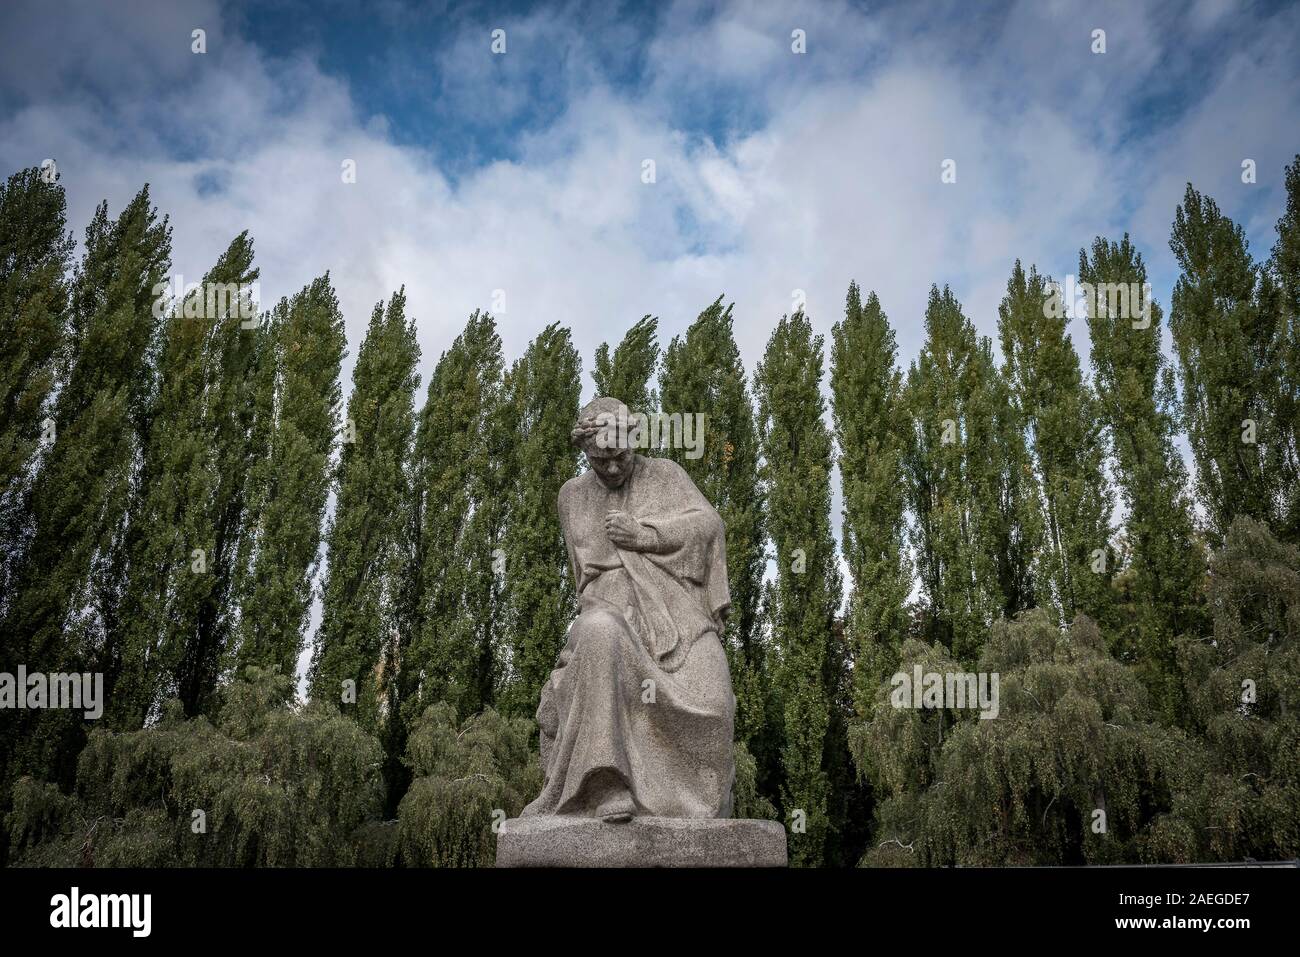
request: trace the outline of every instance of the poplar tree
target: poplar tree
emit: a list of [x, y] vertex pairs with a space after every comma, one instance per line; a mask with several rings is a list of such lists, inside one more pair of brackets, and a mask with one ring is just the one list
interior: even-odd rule
[[452, 706], [452, 721], [462, 721], [492, 703], [498, 678], [503, 608], [500, 562], [508, 478], [504, 458], [509, 451], [503, 436], [501, 343], [492, 316], [476, 310], [433, 370], [420, 420], [412, 468], [412, 493], [409, 519], [412, 538], [404, 604], [410, 611], [399, 629], [404, 643], [400, 655], [401, 721], [413, 724], [436, 701]]
[[762, 475], [768, 491], [767, 520], [778, 562], [771, 633], [780, 658], [777, 684], [783, 709], [783, 809], [788, 818], [807, 829], [791, 833], [791, 863], [802, 867], [822, 863], [828, 838], [830, 789], [825, 765], [832, 711], [839, 692], [846, 655], [834, 627], [841, 587], [830, 523], [830, 481], [833, 459], [831, 437], [823, 419], [825, 404], [821, 394], [823, 338], [813, 335], [808, 317], [800, 310], [781, 319], [768, 342], [765, 354], [755, 373], [759, 431], [763, 456]]
[[[269, 453], [275, 413], [275, 392], [281, 354], [277, 313], [270, 310], [250, 317], [232, 311], [218, 317], [207, 343], [204, 426], [209, 448], [211, 498], [207, 501], [210, 549], [206, 554], [207, 577], [190, 583], [195, 590], [192, 626], [177, 632], [180, 645], [169, 652], [168, 661], [174, 662], [175, 692], [187, 716], [214, 712], [218, 706], [218, 683], [223, 667], [230, 663], [237, 639], [239, 583], [242, 556], [250, 554], [257, 530], [257, 506], [262, 490], [256, 477]], [[247, 282], [256, 280], [251, 239], [241, 233], [218, 268], [232, 276], [242, 275]]]
[[1068, 623], [1081, 612], [1102, 623], [1110, 622], [1115, 561], [1110, 549], [1112, 497], [1104, 470], [1105, 450], [1097, 399], [1081, 373], [1079, 358], [1066, 331], [1067, 318], [1057, 290], [1031, 266], [1027, 275], [1017, 260], [999, 308], [999, 333], [1004, 360], [1003, 375], [1012, 389], [1017, 411], [1022, 418], [1040, 495], [1044, 534], [1041, 561], [1044, 605], [1049, 603], [1061, 623]]
[[[1189, 483], [1186, 469], [1174, 444], [1176, 415], [1173, 371], [1160, 351], [1162, 310], [1144, 289], [1147, 277], [1145, 263], [1126, 235], [1119, 243], [1097, 237], [1090, 252], [1080, 251], [1079, 278], [1101, 292], [1087, 303], [1092, 362], [1100, 409], [1114, 451], [1116, 476], [1127, 513], [1123, 531], [1129, 556], [1128, 626], [1118, 634], [1115, 651], [1122, 660], [1136, 662], [1167, 718], [1174, 718], [1178, 709], [1174, 660], [1174, 637], [1197, 630], [1202, 620], [1199, 605], [1205, 566], [1204, 554], [1195, 534], [1185, 489]], [[1121, 289], [1127, 290], [1128, 308], [1122, 309]]]
[[892, 670], [907, 627], [906, 603], [911, 589], [911, 566], [906, 550], [906, 509], [903, 458], [908, 432], [901, 371], [896, 366], [897, 348], [895, 335], [874, 291], [863, 304], [858, 285], [852, 282], [846, 295], [845, 318], [833, 327], [830, 382], [843, 499], [842, 550], [853, 581], [846, 622], [847, 634], [855, 649], [855, 700], [863, 707], [883, 669]]
[[1275, 486], [1280, 470], [1273, 459], [1281, 448], [1277, 434], [1278, 366], [1285, 327], [1278, 312], [1260, 307], [1256, 287], [1257, 270], [1241, 228], [1221, 214], [1213, 199], [1201, 195], [1188, 184], [1182, 204], [1176, 210], [1170, 245], [1182, 271], [1171, 296], [1169, 323], [1182, 381], [1182, 417], [1196, 465], [1196, 487], [1209, 520], [1210, 540], [1217, 544], [1238, 514], [1266, 522], [1275, 520], [1282, 490]]
[[[115, 221], [109, 221], [106, 203], [100, 205], [86, 231], [85, 252], [73, 282], [69, 352], [72, 362], [52, 408], [56, 435], [31, 490], [33, 538], [15, 583], [15, 594], [3, 627], [3, 671], [23, 662], [30, 671], [103, 671], [106, 693], [110, 693], [120, 666], [120, 645], [107, 639], [116, 632], [121, 595], [127, 515], [153, 385], [154, 287], [164, 281], [170, 257], [170, 232], [165, 219], [159, 222], [145, 186]], [[69, 784], [83, 732], [79, 713], [53, 710], [41, 712], [23, 711], [5, 721], [9, 773], [31, 769]]]
[[[227, 349], [241, 345], [226, 341], [254, 335], [253, 303], [250, 286], [257, 278], [251, 241], [244, 232], [236, 237], [196, 290], [177, 303], [161, 325], [158, 385], [149, 413], [148, 437], [144, 449], [138, 495], [133, 503], [128, 542], [128, 584], [122, 620], [123, 674], [109, 708], [112, 722], [128, 729], [136, 728], [169, 697], [182, 695], [181, 664], [200, 630], [204, 609], [214, 590], [227, 590], [231, 563], [216, 547], [224, 437], [215, 407], [230, 372], [219, 360]], [[216, 668], [212, 666], [205, 682], [209, 695], [216, 683]], [[192, 713], [197, 701], [186, 701]]]
[[367, 730], [378, 730], [383, 690], [378, 683], [382, 656], [397, 626], [396, 603], [403, 557], [403, 511], [409, 500], [407, 465], [415, 424], [414, 400], [419, 352], [414, 322], [406, 318], [404, 288], [375, 307], [353, 371], [353, 389], [348, 403], [343, 445], [336, 476], [336, 504], [327, 535], [328, 567], [322, 594], [322, 617], [312, 663], [310, 690], [313, 700], [343, 701], [345, 712], [352, 711]]
[[1281, 541], [1293, 544], [1300, 543], [1300, 153], [1285, 172], [1286, 204], [1284, 214], [1276, 224], [1277, 238], [1261, 283], [1261, 308], [1274, 311], [1279, 337], [1277, 428], [1276, 442], [1277, 484], [1282, 491], [1276, 530]]
[[578, 472], [578, 453], [569, 440], [579, 409], [581, 362], [568, 330], [557, 323], [545, 327], [506, 375], [504, 382], [506, 420], [510, 426], [508, 473], [510, 493], [503, 546], [507, 661], [499, 699], [502, 712], [508, 716], [529, 716], [535, 712], [543, 683], [548, 679], [575, 613], [575, 589], [559, 522], [557, 501], [560, 487]]
[[1039, 491], [1033, 471], [1025, 435], [1023, 417], [1015, 403], [1010, 386], [998, 372], [992, 358], [990, 338], [982, 337], [980, 356], [983, 380], [989, 388], [977, 398], [988, 405], [986, 410], [978, 410], [988, 416], [988, 438], [982, 440], [978, 431], [972, 431], [971, 486], [975, 496], [975, 515], [986, 550], [992, 553], [1003, 600], [1000, 615], [1009, 618], [1038, 605], [1038, 562], [1043, 536]]
[[658, 320], [647, 315], [630, 328], [611, 356], [608, 344], [603, 342], [597, 349], [592, 374], [598, 395], [618, 398], [633, 412], [651, 413], [658, 410], [658, 396], [652, 385], [660, 352], [657, 336]]
[[240, 671], [249, 665], [279, 668], [282, 674], [295, 675], [311, 598], [321, 536], [321, 523], [329, 489], [330, 460], [339, 431], [340, 365], [346, 350], [344, 323], [327, 273], [278, 306], [274, 323], [280, 360], [275, 392], [275, 418], [268, 455], [255, 466], [251, 478], [257, 494], [253, 534], [241, 578], [239, 642], [235, 660]]
[[1011, 616], [1034, 604], [1033, 566], [1042, 534], [1035, 489], [1020, 421], [1007, 386], [997, 374], [988, 337], [979, 337], [950, 290], [932, 287], [925, 319], [927, 339], [907, 378], [906, 401], [913, 421], [904, 460], [910, 506], [916, 521], [911, 537], [927, 605], [929, 639], [946, 645], [959, 660], [974, 661], [989, 625], [1000, 616]]
[[59, 358], [67, 335], [68, 271], [73, 241], [67, 229], [64, 191], [56, 183], [46, 182], [38, 168], [20, 170], [0, 186], [0, 341], [6, 344], [0, 359], [0, 621], [12, 598], [11, 580], [19, 565], [29, 531], [30, 515], [28, 493], [36, 465], [42, 430], [59, 370]]
[[762, 619], [762, 582], [766, 564], [764, 492], [759, 479], [759, 445], [753, 405], [733, 330], [732, 305], [723, 306], [721, 295], [680, 336], [674, 336], [664, 354], [660, 385], [664, 411], [703, 415], [702, 455], [690, 459], [687, 449], [671, 449], [664, 453], [681, 465], [724, 521], [731, 609], [723, 637], [736, 698], [736, 737], [754, 757], [760, 790], [771, 793], [779, 772], [778, 709], [772, 695]]

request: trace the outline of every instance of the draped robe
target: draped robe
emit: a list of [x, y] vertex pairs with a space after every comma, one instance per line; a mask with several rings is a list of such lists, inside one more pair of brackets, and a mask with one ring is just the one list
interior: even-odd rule
[[[542, 694], [537, 714], [546, 782], [541, 794], [523, 811], [523, 815], [592, 814], [597, 798], [586, 785], [599, 772], [614, 772], [625, 782], [640, 815], [667, 817], [730, 817], [734, 771], [732, 745], [735, 701], [720, 636], [729, 607], [724, 530], [720, 517], [680, 466], [668, 459], [635, 456], [632, 473], [618, 489], [609, 490], [591, 470], [565, 484], [559, 496], [559, 514], [576, 585], [579, 612]], [[605, 534], [605, 515], [610, 510], [624, 510], [651, 531], [651, 541], [632, 549], [615, 546]]]

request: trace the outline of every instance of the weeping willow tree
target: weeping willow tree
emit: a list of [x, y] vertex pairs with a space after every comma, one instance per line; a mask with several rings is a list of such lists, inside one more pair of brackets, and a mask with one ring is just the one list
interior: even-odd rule
[[[852, 745], [884, 800], [877, 810], [876, 833], [862, 864], [873, 866], [978, 866], [1104, 863], [1142, 859], [1156, 818], [1195, 780], [1203, 763], [1202, 751], [1182, 733], [1156, 724], [1146, 691], [1131, 669], [1112, 658], [1096, 625], [1081, 615], [1068, 630], [1061, 630], [1041, 608], [994, 625], [977, 670], [998, 677], [997, 716], [983, 720], [978, 709], [894, 707], [892, 681], [881, 684], [869, 722], [855, 729]], [[964, 672], [944, 647], [912, 639], [903, 646], [898, 672], [951, 674]], [[1166, 862], [1194, 859], [1195, 847], [1187, 842], [1163, 848]]]
[[489, 708], [458, 725], [454, 707], [444, 701], [430, 706], [412, 727], [407, 745], [407, 761], [415, 778], [399, 806], [397, 832], [388, 863], [399, 862], [408, 866], [458, 867], [492, 866], [495, 858], [496, 826], [507, 817], [514, 817], [540, 792], [543, 782], [537, 755], [529, 744], [535, 722], [521, 718], [510, 719]]
[[1229, 528], [1224, 548], [1215, 554], [1211, 565], [1210, 604], [1214, 615], [1212, 639], [1184, 639], [1178, 645], [1178, 658], [1194, 729], [1205, 742], [1211, 763], [1154, 834], [1151, 853], [1154, 858], [1172, 858], [1182, 846], [1194, 845], [1201, 860], [1279, 860], [1300, 857], [1300, 618], [1300, 547], [1278, 542], [1266, 525], [1242, 516]]
[[202, 716], [187, 720], [178, 701], [170, 701], [158, 723], [126, 734], [95, 730], [79, 758], [74, 793], [65, 795], [53, 785], [26, 776], [15, 785], [8, 823], [12, 839], [11, 864], [34, 866], [164, 867], [169, 866], [347, 866], [356, 860], [356, 836], [361, 825], [379, 814], [382, 804], [381, 747], [332, 705], [287, 706], [293, 681], [275, 671], [249, 667], [246, 678], [230, 685], [215, 723]]

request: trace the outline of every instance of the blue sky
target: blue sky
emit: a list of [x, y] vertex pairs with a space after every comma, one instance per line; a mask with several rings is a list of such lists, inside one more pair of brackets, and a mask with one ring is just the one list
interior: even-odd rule
[[[248, 39], [274, 57], [310, 54], [325, 73], [346, 80], [363, 115], [388, 117], [394, 142], [429, 150], [448, 169], [469, 169], [485, 161], [518, 158], [520, 133], [539, 130], [555, 120], [566, 106], [568, 84], [576, 80], [569, 58], [572, 40], [554, 44], [550, 35], [531, 29], [515, 38], [507, 30], [507, 52], [520, 54], [481, 59], [468, 79], [458, 65], [439, 56], [441, 44], [477, 45], [495, 29], [554, 17], [553, 9], [541, 4], [497, 4], [481, 7], [410, 3], [370, 5], [333, 4], [326, 17], [318, 15], [319, 5], [296, 0], [292, 2], [245, 4], [237, 16]], [[582, 64], [616, 89], [631, 91], [644, 70], [646, 47], [660, 17], [654, 5], [595, 3], [561, 9], [570, 24], [582, 23], [583, 34], [598, 34], [598, 42], [576, 44], [591, 61]], [[507, 115], [476, 108], [484, 97], [509, 98], [513, 106]], [[466, 97], [466, 78], [476, 87], [471, 97]]]

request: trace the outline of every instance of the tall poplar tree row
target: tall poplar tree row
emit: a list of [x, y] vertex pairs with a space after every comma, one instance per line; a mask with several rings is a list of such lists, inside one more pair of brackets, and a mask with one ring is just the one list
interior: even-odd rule
[[[1147, 269], [1127, 237], [1081, 251], [1079, 277], [1101, 293], [1086, 305], [1095, 380], [1086, 383], [1050, 281], [1016, 263], [999, 310], [1002, 369], [949, 290], [931, 289], [924, 348], [904, 381], [881, 303], [852, 284], [831, 341], [832, 436], [821, 392], [823, 342], [801, 310], [777, 323], [749, 390], [721, 296], [665, 349], [659, 383], [665, 412], [705, 415], [703, 457], [668, 448], [725, 519], [733, 607], [725, 637], [737, 698], [738, 747], [737, 806], [766, 813], [764, 793], [781, 801], [795, 865], [844, 863], [864, 846], [865, 792], [850, 781], [846, 726], [858, 704], [853, 752], [878, 804], [868, 862], [956, 864], [1287, 859], [1300, 847], [1295, 689], [1300, 527], [1300, 158], [1286, 171], [1287, 205], [1269, 261], [1253, 262], [1240, 229], [1190, 185], [1174, 219], [1171, 247], [1181, 267], [1169, 319], [1184, 395], [1160, 346], [1162, 311], [1142, 293]], [[238, 289], [258, 279], [248, 234], [237, 236], [193, 293], [159, 315], [156, 291], [169, 272], [170, 236], [143, 189], [115, 221], [99, 206], [73, 276], [61, 189], [27, 169], [0, 185], [0, 670], [103, 672], [107, 696], [104, 734], [71, 709], [16, 708], [0, 725], [0, 857], [28, 864], [465, 864], [491, 861], [490, 812], [515, 812], [538, 789], [533, 712], [575, 609], [556, 503], [579, 461], [569, 437], [581, 394], [581, 364], [567, 329], [549, 325], [506, 372], [493, 319], [477, 311], [436, 367], [417, 423], [413, 405], [418, 349], [401, 291], [373, 311], [344, 421], [340, 417], [344, 325], [327, 275], [250, 322]], [[1010, 674], [1028, 695], [1004, 695], [1002, 719], [893, 707], [886, 675], [913, 666]], [[648, 315], [595, 357], [596, 388], [652, 412], [658, 323]], [[356, 723], [319, 704], [290, 707], [331, 482], [337, 483], [311, 691], [334, 703], [346, 679], [357, 681]], [[830, 513], [834, 437], [840, 445], [844, 556], [853, 580], [845, 623], [837, 621], [841, 586]], [[270, 786], [320, 802], [321, 815], [251, 813], [240, 789]], [[1176, 435], [1185, 421], [1214, 560], [1208, 575]], [[181, 790], [197, 787], [219, 839], [193, 839]], [[908, 620], [905, 506], [924, 600], [917, 621]], [[1108, 446], [1125, 513], [1114, 536], [1102, 452]], [[1110, 836], [1091, 835], [1077, 821], [1100, 806], [1111, 816]], [[234, 751], [281, 756], [250, 773]], [[763, 587], [769, 532], [776, 555], [776, 579]]]
[[249, 665], [279, 668], [284, 675], [295, 675], [311, 600], [321, 538], [321, 524], [330, 486], [330, 461], [340, 430], [340, 366], [346, 350], [344, 322], [327, 273], [287, 301], [282, 301], [272, 319], [279, 359], [274, 405], [276, 412], [268, 455], [256, 465], [250, 478], [256, 498], [252, 534], [241, 579], [239, 642], [234, 661], [241, 670]]
[[174, 304], [161, 325], [158, 386], [149, 411], [148, 435], [143, 454], [139, 492], [133, 502], [128, 543], [128, 582], [120, 637], [123, 647], [123, 674], [109, 703], [112, 723], [130, 731], [137, 727], [169, 697], [179, 696], [193, 715], [199, 704], [196, 692], [206, 699], [216, 691], [220, 649], [213, 645], [203, 657], [202, 674], [181, 682], [186, 653], [194, 650], [212, 593], [226, 594], [233, 569], [228, 545], [218, 540], [220, 490], [225, 447], [232, 437], [240, 445], [244, 434], [225, 437], [219, 406], [230, 370], [220, 359], [229, 349], [250, 353], [258, 322], [250, 293], [259, 273], [253, 266], [253, 245], [245, 232], [234, 239], [198, 289]]
[[551, 672], [575, 612], [574, 585], [559, 521], [557, 504], [560, 487], [578, 472], [578, 453], [569, 440], [579, 410], [581, 361], [568, 330], [555, 323], [545, 327], [504, 377], [505, 413], [511, 429], [508, 464], [509, 511], [503, 547], [508, 658], [500, 696], [501, 710], [509, 716], [534, 715], [542, 686]]
[[830, 380], [843, 500], [842, 549], [853, 581], [845, 628], [855, 648], [855, 706], [864, 714], [882, 675], [893, 670], [907, 627], [906, 605], [911, 588], [911, 568], [906, 547], [906, 506], [903, 461], [908, 432], [901, 371], [896, 366], [897, 347], [894, 333], [874, 291], [863, 304], [857, 283], [851, 283], [846, 298], [844, 319], [833, 327]]
[[759, 444], [753, 405], [733, 331], [732, 305], [723, 306], [721, 295], [680, 336], [674, 336], [664, 353], [660, 382], [663, 411], [704, 416], [702, 456], [688, 459], [686, 449], [670, 449], [665, 453], [680, 465], [719, 513], [725, 525], [731, 610], [723, 637], [736, 697], [736, 737], [756, 759], [759, 785], [765, 794], [773, 794], [779, 771], [779, 714], [772, 694], [762, 623], [762, 582], [766, 564], [764, 492], [759, 480]]
[[[86, 231], [85, 250], [72, 287], [69, 352], [71, 362], [51, 412], [55, 433], [32, 489], [33, 538], [15, 582], [15, 594], [2, 627], [5, 671], [22, 662], [32, 672], [81, 671], [104, 672], [106, 692], [116, 682], [122, 646], [115, 640], [123, 582], [127, 520], [154, 381], [154, 286], [164, 281], [170, 262], [170, 231], [165, 219], [159, 221], [145, 186], [114, 221], [109, 220], [106, 202], [98, 207]], [[65, 785], [71, 782], [84, 732], [80, 714], [66, 710], [23, 711], [5, 720], [8, 785], [17, 772], [34, 771]]]
[[988, 337], [979, 337], [950, 290], [932, 287], [925, 317], [927, 337], [919, 358], [909, 369], [905, 398], [913, 421], [904, 460], [910, 507], [915, 518], [912, 540], [927, 606], [926, 636], [947, 646], [959, 660], [973, 662], [992, 622], [1002, 615], [1009, 617], [1034, 604], [1033, 567], [1041, 534], [1036, 492], [1023, 435], [1008, 387], [997, 374]]
[[377, 302], [358, 354], [338, 467], [335, 510], [326, 536], [328, 561], [322, 601], [322, 614], [310, 676], [311, 698], [341, 702], [345, 712], [352, 710], [365, 729], [378, 732], [384, 695], [379, 676], [382, 657], [397, 629], [397, 605], [404, 554], [403, 513], [409, 502], [406, 466], [415, 426], [414, 395], [419, 380], [415, 370], [419, 355], [414, 322], [405, 316], [405, 289], [393, 295], [386, 306]]
[[618, 398], [633, 412], [657, 412], [658, 396], [652, 385], [660, 352], [657, 336], [657, 319], [647, 315], [632, 326], [611, 355], [608, 344], [603, 343], [597, 348], [592, 376], [595, 384], [597, 395]]
[[1096, 397], [1082, 375], [1079, 358], [1066, 331], [1067, 316], [1057, 293], [1032, 265], [1027, 275], [1017, 260], [999, 308], [999, 333], [1004, 361], [1002, 375], [1012, 389], [1018, 413], [1022, 417], [1040, 494], [1044, 533], [1040, 554], [1042, 586], [1039, 601], [1052, 608], [1059, 623], [1069, 624], [1080, 611], [1103, 623], [1110, 622], [1112, 601], [1111, 581], [1116, 567], [1110, 544], [1113, 498], [1104, 472], [1105, 450]]
[[1148, 275], [1141, 256], [1126, 236], [1118, 243], [1097, 237], [1090, 252], [1080, 250], [1079, 279], [1103, 291], [1087, 303], [1092, 362], [1100, 409], [1113, 448], [1117, 478], [1127, 512], [1124, 529], [1130, 569], [1127, 625], [1114, 635], [1113, 649], [1122, 660], [1137, 663], [1147, 685], [1155, 694], [1166, 719], [1174, 718], [1178, 709], [1173, 640], [1202, 624], [1199, 607], [1206, 560], [1194, 530], [1186, 488], [1189, 480], [1174, 442], [1176, 427], [1174, 373], [1160, 350], [1162, 309], [1142, 291]]
[[62, 187], [43, 178], [40, 169], [32, 168], [16, 172], [0, 185], [0, 341], [5, 345], [0, 355], [0, 621], [12, 599], [11, 581], [19, 565], [30, 529], [30, 487], [41, 443], [42, 423], [48, 413], [62, 349], [67, 335], [68, 271], [73, 243], [66, 224], [66, 203]]
[[759, 431], [763, 456], [762, 474], [768, 494], [768, 526], [775, 549], [777, 567], [771, 628], [779, 659], [776, 687], [782, 704], [782, 808], [791, 826], [790, 861], [798, 866], [816, 866], [823, 861], [830, 828], [830, 786], [825, 768], [833, 713], [844, 676], [846, 653], [835, 625], [841, 594], [841, 583], [830, 525], [830, 486], [833, 457], [831, 437], [823, 419], [825, 403], [821, 393], [823, 339], [813, 334], [808, 316], [801, 310], [779, 320], [755, 373]]

